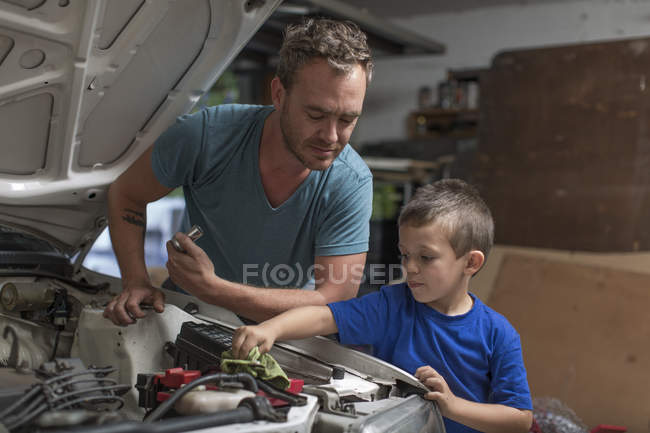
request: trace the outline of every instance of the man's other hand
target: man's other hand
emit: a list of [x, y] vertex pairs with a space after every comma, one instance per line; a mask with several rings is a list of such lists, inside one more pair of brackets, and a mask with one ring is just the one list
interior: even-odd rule
[[146, 313], [140, 307], [140, 303], [152, 304], [155, 311], [159, 313], [164, 312], [164, 294], [159, 290], [150, 285], [133, 285], [124, 287], [123, 292], [116, 296], [106, 307], [103, 313], [103, 317], [107, 318], [117, 325], [124, 326], [135, 323], [137, 319], [145, 317]]

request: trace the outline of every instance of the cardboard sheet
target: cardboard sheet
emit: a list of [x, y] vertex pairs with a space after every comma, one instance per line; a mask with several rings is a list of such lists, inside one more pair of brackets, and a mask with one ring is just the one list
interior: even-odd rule
[[629, 432], [650, 432], [650, 275], [597, 267], [558, 262], [516, 255], [509, 255], [504, 258], [494, 289], [487, 304], [508, 318], [521, 335], [525, 363], [533, 397], [549, 396], [557, 398], [569, 406], [591, 428], [598, 424], [610, 424], [627, 426]]

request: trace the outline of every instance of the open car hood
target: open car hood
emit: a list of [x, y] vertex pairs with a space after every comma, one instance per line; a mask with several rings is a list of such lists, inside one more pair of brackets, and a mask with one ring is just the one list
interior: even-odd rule
[[212, 85], [235, 56], [282, 0], [117, 0], [76, 1], [72, 0], [4, 0], [0, 7], [0, 224], [28, 231], [56, 245], [62, 252], [71, 255], [91, 242], [106, 224], [106, 193], [109, 184], [120, 174], [180, 115], [187, 112]]

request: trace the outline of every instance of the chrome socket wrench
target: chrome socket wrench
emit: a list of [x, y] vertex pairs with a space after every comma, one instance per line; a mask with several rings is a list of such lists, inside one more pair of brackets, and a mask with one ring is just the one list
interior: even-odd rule
[[[196, 242], [204, 233], [202, 228], [197, 225], [193, 225], [190, 229], [186, 234], [193, 242]], [[175, 237], [171, 239], [172, 246], [178, 251], [182, 253], [187, 253], [182, 247]]]

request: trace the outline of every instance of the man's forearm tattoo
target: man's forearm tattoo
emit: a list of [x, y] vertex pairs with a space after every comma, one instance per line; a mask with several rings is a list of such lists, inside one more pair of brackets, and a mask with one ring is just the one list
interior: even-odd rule
[[123, 208], [125, 214], [121, 216], [124, 221], [130, 224], [144, 228], [146, 227], [146, 217], [144, 213], [133, 210], [128, 208]]

